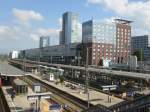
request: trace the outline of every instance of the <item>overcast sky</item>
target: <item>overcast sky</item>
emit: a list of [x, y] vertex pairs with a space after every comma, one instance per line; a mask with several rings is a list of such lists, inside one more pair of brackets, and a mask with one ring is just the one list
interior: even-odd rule
[[117, 18], [128, 19], [135, 22], [132, 25], [132, 35], [138, 35], [149, 34], [150, 30], [150, 0], [0, 0], [0, 53], [6, 53], [12, 50], [16, 50], [33, 48], [38, 47], [39, 42], [38, 42], [40, 34], [41, 35], [50, 35], [51, 39], [51, 45], [55, 45], [59, 43], [58, 33], [61, 28], [61, 17], [64, 12], [68, 11], [72, 11], [80, 14], [80, 21], [81, 23], [92, 18], [98, 20], [111, 22], [114, 18]]

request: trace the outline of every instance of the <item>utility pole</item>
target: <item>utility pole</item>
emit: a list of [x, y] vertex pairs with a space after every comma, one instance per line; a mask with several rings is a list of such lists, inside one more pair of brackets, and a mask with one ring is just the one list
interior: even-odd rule
[[142, 47], [140, 51], [140, 55], [141, 67], [141, 74], [143, 70], [143, 65], [142, 60], [143, 62], [143, 55], [142, 57], [143, 54]]
[[24, 71], [23, 80], [25, 81], [26, 67], [26, 58], [24, 54], [23, 61], [23, 66], [22, 64], [23, 68], [23, 73]]
[[87, 46], [87, 51], [85, 52], [87, 52], [86, 55], [86, 59], [85, 72], [86, 77], [85, 82], [85, 87], [86, 85], [85, 90], [86, 95], [87, 93], [87, 104], [88, 102], [87, 107], [88, 109], [90, 105], [89, 106], [90, 102], [89, 98], [90, 100], [89, 95], [89, 90], [88, 85], [89, 87], [89, 82], [88, 69], [87, 71], [88, 67], [88, 60], [89, 62], [88, 57], [89, 52], [88, 54], [89, 51], [88, 50], [89, 50]]

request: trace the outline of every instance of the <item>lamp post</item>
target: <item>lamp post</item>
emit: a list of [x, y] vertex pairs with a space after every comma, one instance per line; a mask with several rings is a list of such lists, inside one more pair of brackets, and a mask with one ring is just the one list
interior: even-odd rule
[[87, 101], [88, 105], [87, 103], [87, 108], [89, 108], [90, 104], [89, 90], [88, 88], [89, 84], [89, 80], [88, 69], [87, 71], [88, 67], [88, 60], [89, 62], [88, 56], [89, 52], [88, 54], [89, 50], [87, 47], [86, 55], [86, 59], [85, 72], [85, 84], [86, 88], [85, 86], [85, 92], [87, 95]]

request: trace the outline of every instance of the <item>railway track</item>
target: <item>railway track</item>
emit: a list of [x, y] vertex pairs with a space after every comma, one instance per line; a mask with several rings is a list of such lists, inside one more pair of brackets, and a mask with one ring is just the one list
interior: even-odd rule
[[52, 97], [52, 101], [53, 100], [60, 103], [60, 104], [65, 105], [67, 104], [69, 108], [70, 112], [77, 112], [77, 110], [83, 111], [83, 110], [87, 109], [87, 102], [73, 96], [67, 93], [52, 86], [51, 86], [43, 81], [41, 80], [39, 80], [31, 76], [28, 76], [23, 79], [28, 83], [28, 84], [32, 86], [33, 83], [41, 83], [42, 85], [43, 91], [49, 91], [53, 93]]

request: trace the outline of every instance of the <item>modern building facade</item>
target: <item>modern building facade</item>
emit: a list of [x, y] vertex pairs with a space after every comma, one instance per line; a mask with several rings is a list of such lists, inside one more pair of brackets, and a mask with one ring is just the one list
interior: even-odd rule
[[63, 14], [62, 19], [62, 35], [61, 44], [68, 44], [68, 45], [72, 43], [81, 43], [82, 39], [82, 34], [81, 27], [79, 23], [79, 17], [78, 19], [79, 15], [78, 14], [71, 12], [67, 12]]
[[49, 46], [41, 48], [37, 48], [24, 50], [20, 51], [20, 56], [25, 58], [29, 60], [40, 61], [52, 63], [65, 64], [70, 64], [74, 65], [76, 64], [77, 54], [77, 49], [76, 49], [78, 44], [73, 44], [69, 45], [61, 45]]
[[82, 59], [85, 59], [87, 52], [88, 49], [88, 58], [90, 58], [89, 62], [87, 62], [91, 65], [101, 65], [103, 61], [101, 60], [110, 60], [114, 63], [127, 63], [129, 54], [130, 54], [130, 46], [131, 30], [130, 21], [124, 20], [116, 19], [114, 23], [104, 23], [93, 20], [88, 21], [83, 23], [82, 28], [82, 38], [84, 53], [83, 52], [84, 58]]
[[49, 36], [42, 36], [40, 37], [39, 46], [40, 48], [49, 46], [50, 38]]
[[[67, 12], [63, 14], [62, 19], [62, 31], [60, 31], [59, 36], [59, 44], [61, 45], [49, 46], [49, 37], [40, 37], [40, 47], [38, 48], [33, 49], [23, 50], [20, 52], [21, 56], [22, 57], [33, 60], [50, 62], [51, 63], [76, 64], [74, 65], [85, 65], [87, 61], [89, 65], [105, 65], [103, 64], [106, 60], [107, 63], [111, 61], [113, 63], [125, 64], [128, 62], [128, 58], [130, 54], [131, 31], [130, 21], [120, 19], [116, 19], [115, 21], [111, 23], [95, 21], [96, 20], [90, 20], [83, 23], [82, 26], [79, 22], [79, 15], [75, 13], [71, 12]], [[88, 61], [85, 60], [88, 58]]]
[[150, 61], [150, 36], [148, 35], [144, 35], [142, 36], [135, 36], [131, 38], [131, 46], [132, 44], [131, 51], [133, 55], [135, 52], [142, 52], [142, 57], [143, 59], [141, 60], [146, 61]]
[[115, 57], [115, 62], [118, 63], [125, 63], [125, 65], [128, 61], [128, 59], [131, 54], [131, 27], [130, 23], [132, 23], [132, 21], [124, 20], [120, 19], [116, 19], [115, 21], [116, 27], [116, 42]]
[[59, 31], [59, 45], [63, 45], [64, 43], [62, 39], [62, 31]]

